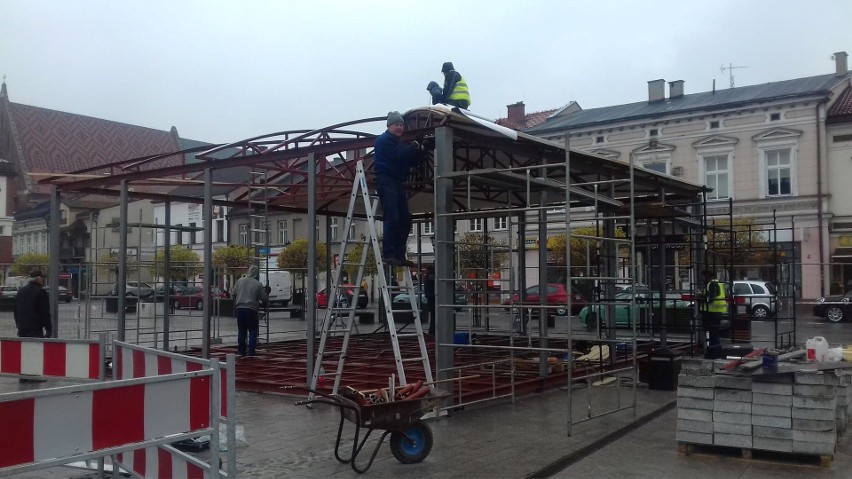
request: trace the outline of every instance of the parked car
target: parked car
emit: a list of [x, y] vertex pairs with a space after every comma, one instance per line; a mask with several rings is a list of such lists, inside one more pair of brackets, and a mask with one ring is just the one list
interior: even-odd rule
[[[66, 303], [70, 303], [72, 299], [72, 296], [68, 289], [62, 286], [58, 286], [58, 300]], [[44, 288], [50, 293], [51, 289], [50, 284]]]
[[848, 318], [852, 315], [852, 289], [841, 295], [834, 295], [817, 298], [816, 303], [813, 308], [813, 315], [826, 319], [831, 322], [836, 323], [840, 322]]
[[13, 286], [4, 286], [0, 288], [0, 297], [5, 298], [9, 298], [13, 299], [17, 296], [18, 288]]
[[[584, 306], [577, 316], [588, 326], [594, 325], [593, 321], [606, 322], [611, 305], [615, 311], [615, 326], [621, 328], [630, 327], [636, 322], [640, 321], [644, 315], [650, 324], [651, 314], [659, 307], [660, 297], [659, 293], [648, 293], [638, 292], [636, 296], [635, 308], [632, 307], [632, 292], [619, 292], [613, 298], [616, 304], [592, 304]], [[673, 309], [691, 310], [694, 302], [677, 298], [672, 298], [669, 294], [665, 301], [665, 309]]]
[[[564, 284], [560, 283], [547, 283], [546, 304], [551, 306], [555, 305], [563, 307], [556, 309], [556, 315], [563, 316], [567, 313], [568, 293]], [[518, 293], [513, 294], [512, 300], [505, 300], [502, 304], [507, 305], [513, 304], [520, 306], [533, 307], [539, 305], [540, 297], [540, 289], [537, 284], [536, 286], [527, 287], [525, 297], [522, 301]], [[586, 299], [578, 292], [572, 289], [571, 296], [571, 315], [577, 315], [587, 303]]]
[[[188, 287], [184, 284], [178, 283], [173, 283], [170, 292], [170, 296], [174, 296], [184, 291]], [[156, 300], [160, 301], [164, 300], [165, 294], [165, 286], [161, 284], [156, 287], [154, 295]]]
[[[316, 294], [316, 298], [317, 308], [322, 309], [327, 309], [329, 302], [327, 289], [324, 288]], [[346, 294], [347, 304], [351, 304], [352, 297], [357, 286], [352, 284], [341, 284], [338, 289], [338, 292], [343, 292]], [[361, 309], [366, 308], [369, 302], [369, 298], [365, 290], [361, 289], [358, 296], [357, 308]]]
[[[468, 303], [466, 292], [463, 288], [456, 286], [454, 293], [454, 304], [458, 306], [467, 305]], [[410, 303], [409, 294], [407, 293], [398, 293], [393, 297], [392, 302], [395, 303]], [[418, 293], [418, 308], [422, 309], [423, 305], [428, 304], [427, 298], [423, 292]], [[455, 310], [459, 312], [462, 308], [456, 306]]]
[[777, 297], [777, 290], [774, 284], [770, 282], [757, 280], [733, 280], [731, 295], [735, 297], [735, 301], [739, 298], [744, 298], [739, 300], [739, 304], [746, 304], [750, 306], [751, 314], [754, 319], [765, 319], [775, 315], [782, 304]]
[[[154, 294], [154, 288], [149, 284], [144, 282], [128, 281], [127, 280], [125, 288], [125, 296], [130, 297], [136, 297], [142, 299], [152, 298]], [[113, 296], [117, 296], [118, 294], [119, 285], [116, 282], [113, 286], [108, 295]]]
[[[203, 288], [198, 286], [190, 286], [179, 293], [175, 294], [172, 300], [172, 303], [176, 309], [186, 308], [190, 309], [194, 308], [199, 310], [203, 309]], [[225, 291], [215, 287], [211, 288], [211, 299], [224, 299], [229, 297], [229, 294]]]

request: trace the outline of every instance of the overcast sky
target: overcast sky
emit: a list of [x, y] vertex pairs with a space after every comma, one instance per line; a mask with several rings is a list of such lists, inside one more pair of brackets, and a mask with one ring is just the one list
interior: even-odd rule
[[442, 83], [441, 63], [451, 60], [469, 83], [473, 112], [492, 118], [505, 117], [507, 104], [523, 100], [529, 112], [561, 107], [574, 99], [585, 109], [646, 100], [649, 79], [685, 80], [686, 94], [711, 90], [714, 78], [718, 89], [729, 87], [729, 73], [719, 71], [722, 64], [747, 67], [733, 70], [737, 87], [835, 72], [831, 53], [852, 50], [852, 0], [732, 0], [620, 1], [608, 0], [342, 1], [0, 0], [0, 67], [12, 102], [86, 115], [164, 130], [176, 126], [182, 137], [213, 142], [233, 141], [288, 129], [316, 128], [430, 104], [425, 87], [431, 79]]

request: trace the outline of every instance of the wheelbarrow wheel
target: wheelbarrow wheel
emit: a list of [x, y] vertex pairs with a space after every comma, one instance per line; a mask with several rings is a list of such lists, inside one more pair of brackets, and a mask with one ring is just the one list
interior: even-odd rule
[[428, 425], [418, 420], [403, 432], [393, 432], [390, 437], [390, 447], [394, 456], [400, 463], [407, 464], [419, 463], [425, 459], [430, 453], [433, 443], [433, 438], [431, 430]]

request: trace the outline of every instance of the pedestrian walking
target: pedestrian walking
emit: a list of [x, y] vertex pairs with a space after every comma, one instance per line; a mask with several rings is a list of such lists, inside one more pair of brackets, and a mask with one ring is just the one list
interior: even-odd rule
[[15, 301], [14, 318], [19, 337], [42, 338], [51, 337], [53, 332], [51, 318], [49, 298], [48, 292], [44, 288], [44, 278], [41, 270], [34, 270], [29, 275], [29, 282], [24, 286], [20, 288], [16, 295]]

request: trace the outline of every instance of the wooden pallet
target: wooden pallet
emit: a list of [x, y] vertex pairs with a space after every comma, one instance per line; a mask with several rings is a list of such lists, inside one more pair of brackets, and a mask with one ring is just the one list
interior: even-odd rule
[[770, 451], [758, 449], [732, 447], [690, 443], [686, 442], [678, 442], [677, 451], [679, 455], [688, 455], [692, 454], [737, 457], [748, 460], [756, 460], [786, 463], [801, 465], [818, 465], [824, 468], [830, 468], [833, 460], [833, 455], [820, 455], [797, 453], [791, 453], [776, 451]]

